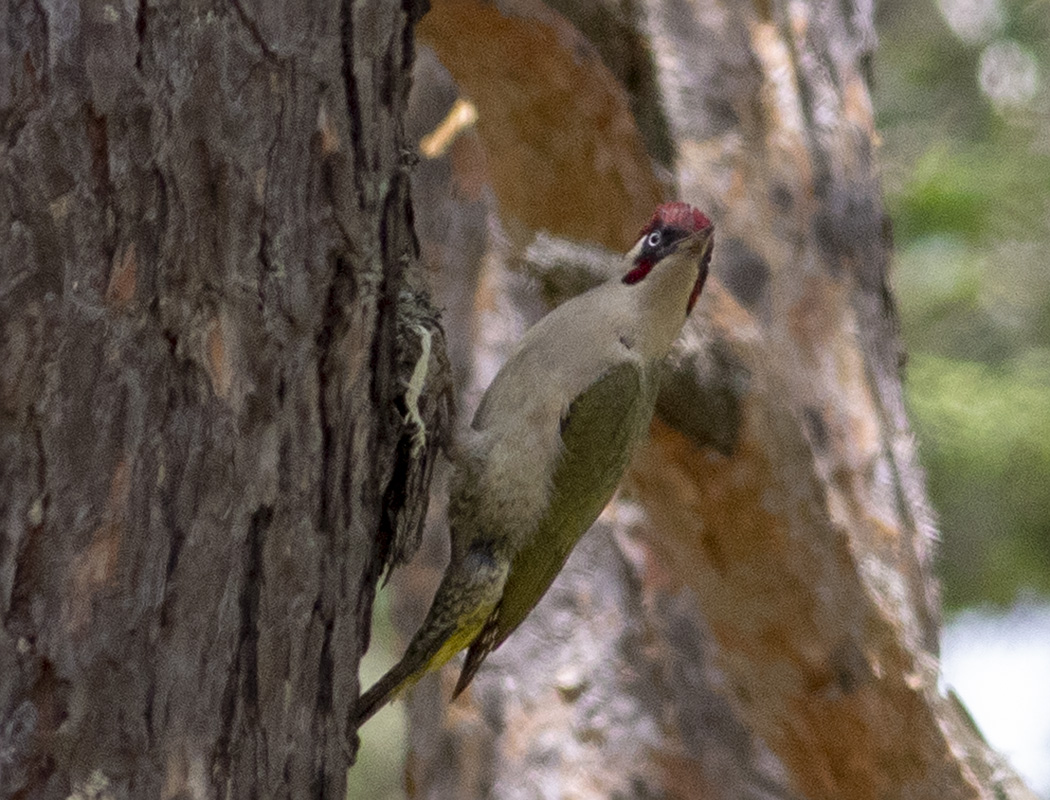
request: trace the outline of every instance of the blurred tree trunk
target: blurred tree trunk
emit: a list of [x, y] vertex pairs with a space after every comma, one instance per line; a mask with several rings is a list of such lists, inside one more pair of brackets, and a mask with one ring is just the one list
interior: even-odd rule
[[[929, 559], [936, 534], [901, 397], [901, 356], [888, 280], [891, 238], [880, 198], [868, 70], [875, 43], [871, 4], [551, 0], [436, 0], [417, 32], [442, 66], [424, 53], [411, 111], [429, 157], [413, 178], [422, 243], [453, 342], [474, 341], [474, 376], [464, 379], [463, 421], [509, 345], [540, 312], [538, 285], [521, 279], [524, 270], [556, 295], [558, 269], [600, 247], [623, 252], [658, 201], [676, 196], [702, 207], [717, 224], [713, 275], [676, 352], [647, 447], [636, 458], [620, 497], [583, 541], [545, 600], [487, 665], [463, 699], [447, 705], [458, 664], [420, 685], [410, 698], [409, 796], [433, 798], [1019, 798], [1033, 796], [982, 739], [959, 704], [938, 687], [939, 602]], [[397, 618], [409, 635], [429, 605], [443, 562], [436, 546], [432, 560], [401, 571]], [[439, 122], [458, 91], [477, 108], [477, 125], [456, 138]], [[442, 198], [435, 213], [419, 197]]]
[[11, 2], [0, 13], [0, 797], [342, 797], [350, 757], [345, 713], [357, 694], [357, 665], [366, 640], [374, 583], [390, 545], [376, 537], [397, 446], [395, 308], [413, 258], [402, 120], [409, 82], [416, 3], [379, 0], [309, 3], [262, 0], [205, 4]]

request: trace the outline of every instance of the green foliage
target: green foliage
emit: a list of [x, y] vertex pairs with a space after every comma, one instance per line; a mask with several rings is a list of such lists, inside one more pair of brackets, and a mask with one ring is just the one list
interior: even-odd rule
[[956, 234], [978, 241], [984, 231], [992, 199], [980, 162], [972, 163], [951, 150], [945, 143], [936, 143], [923, 154], [916, 165], [912, 179], [896, 201], [898, 222], [895, 232], [904, 241], [912, 241], [926, 235], [939, 234]]
[[985, 601], [1008, 603], [1019, 585], [1050, 593], [1050, 449], [1050, 351], [1037, 357], [992, 367], [976, 362], [923, 354], [912, 358], [907, 371], [913, 423], [923, 443], [922, 451], [929, 474], [929, 489], [935, 505], [940, 511], [945, 540], [941, 562], [946, 600], [950, 606], [969, 605]]
[[[888, 207], [894, 224], [897, 252], [893, 282], [902, 317], [902, 330], [910, 357], [905, 384], [933, 501], [941, 517], [940, 565], [948, 607], [985, 601], [1008, 603], [1021, 591], [1050, 592], [1050, 178], [1050, 20], [1044, 3], [970, 2], [970, 16], [949, 28], [951, 0], [895, 1], [880, 6], [880, 45], [875, 86]], [[984, 9], [989, 21], [967, 31], [965, 25]], [[995, 73], [995, 63], [1014, 64], [1014, 71]], [[1011, 57], [997, 63], [996, 53]]]

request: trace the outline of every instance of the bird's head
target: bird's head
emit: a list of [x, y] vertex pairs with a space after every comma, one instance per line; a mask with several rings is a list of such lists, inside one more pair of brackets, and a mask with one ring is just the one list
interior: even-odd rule
[[698, 274], [687, 303], [686, 315], [691, 312], [699, 296], [705, 281], [711, 256], [713, 239], [713, 225], [703, 213], [686, 203], [674, 202], [660, 205], [647, 225], [641, 230], [638, 241], [628, 254], [631, 267], [621, 280], [628, 285], [640, 283], [655, 270], [669, 263], [681, 264], [683, 259], [698, 265]]

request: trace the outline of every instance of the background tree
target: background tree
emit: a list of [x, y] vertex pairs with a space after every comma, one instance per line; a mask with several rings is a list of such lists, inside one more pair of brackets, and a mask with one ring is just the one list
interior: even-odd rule
[[[839, 797], [1031, 795], [980, 738], [957, 702], [937, 687], [938, 598], [930, 567], [934, 530], [902, 402], [896, 313], [887, 286], [890, 225], [881, 205], [869, 84], [875, 36], [870, 8], [804, 4], [550, 3], [436, 2], [418, 32], [477, 112], [477, 130], [452, 143], [443, 166], [420, 166], [415, 197], [455, 196], [476, 220], [487, 179], [501, 230], [476, 286], [475, 317], [445, 316], [452, 341], [476, 334], [478, 373], [463, 402], [465, 418], [510, 333], [489, 325], [494, 308], [518, 324], [536, 315], [535, 294], [503, 268], [531, 273], [550, 297], [565, 289], [566, 264], [586, 259], [588, 246], [624, 249], [648, 206], [671, 191], [713, 213], [718, 228], [714, 277], [679, 350], [648, 448], [639, 456], [620, 502], [586, 540], [541, 608], [493, 660], [467, 701], [444, 707], [454, 675], [418, 690], [410, 704], [409, 795], [430, 797], [609, 796]], [[430, 238], [425, 203], [417, 203], [424, 254], [432, 256], [437, 281], [456, 282], [448, 308], [472, 308], [458, 297], [468, 268], [454, 254], [479, 252], [476, 237], [447, 222]], [[400, 617], [408, 634], [427, 607], [441, 562], [405, 576]], [[432, 74], [447, 111], [455, 94], [435, 66]], [[443, 115], [427, 105], [419, 133], [434, 129]]]

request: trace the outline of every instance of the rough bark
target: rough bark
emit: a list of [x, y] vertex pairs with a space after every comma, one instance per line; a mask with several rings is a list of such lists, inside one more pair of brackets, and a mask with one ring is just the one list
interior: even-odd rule
[[[622, 496], [574, 553], [563, 575], [523, 627], [491, 659], [466, 697], [447, 706], [456, 666], [420, 686], [410, 701], [409, 795], [416, 797], [666, 797], [953, 798], [1032, 797], [937, 683], [938, 600], [929, 561], [935, 533], [901, 396], [899, 341], [887, 277], [891, 243], [880, 199], [873, 122], [866, 73], [875, 43], [871, 7], [807, 3], [556, 2], [564, 17], [532, 0], [439, 0], [418, 30], [478, 111], [476, 136], [484, 155], [448, 157], [450, 186], [483, 169], [493, 190], [504, 235], [476, 285], [475, 321], [449, 320], [461, 332], [477, 327], [475, 373], [465, 406], [524, 323], [538, 314], [538, 289], [506, 270], [526, 264], [533, 272], [558, 271], [564, 248], [578, 247], [583, 262], [595, 246], [622, 251], [658, 200], [673, 193], [709, 212], [717, 228], [713, 274], [675, 356], [648, 445], [637, 455]], [[407, 573], [407, 633], [423, 614], [431, 595], [415, 566]], [[616, 30], [620, 45], [593, 48], [566, 17], [594, 35]], [[663, 115], [636, 128], [630, 110]], [[489, 324], [492, 309], [511, 317], [509, 329]]]
[[0, 765], [0, 797], [342, 797], [354, 736], [346, 727], [379, 567], [399, 546], [377, 537], [404, 426], [394, 403], [401, 391], [395, 340], [399, 293], [414, 256], [402, 122], [413, 52], [412, 25], [416, 4], [361, 0], [309, 4], [267, 0], [187, 4], [11, 3], [0, 9]]

